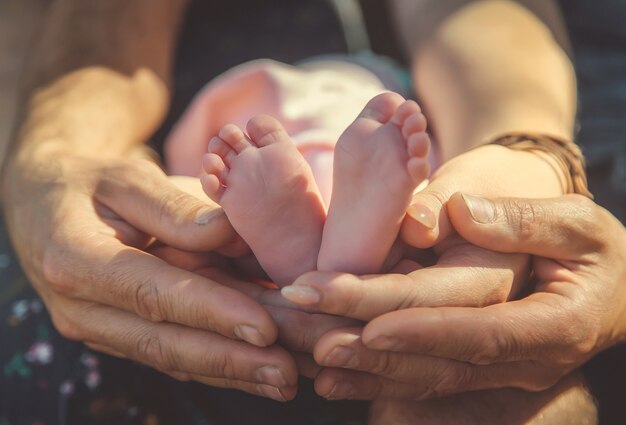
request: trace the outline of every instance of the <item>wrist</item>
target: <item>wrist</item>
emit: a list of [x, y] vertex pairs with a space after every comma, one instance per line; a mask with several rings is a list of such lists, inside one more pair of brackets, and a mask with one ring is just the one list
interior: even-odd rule
[[165, 85], [158, 77], [148, 70], [140, 70], [129, 76], [106, 68], [92, 67], [72, 72], [64, 75], [47, 86], [40, 87], [22, 94], [28, 101], [18, 135], [18, 149], [45, 144], [63, 144], [73, 153], [90, 155], [96, 152], [99, 157], [116, 156], [126, 152], [131, 146], [144, 142], [156, 129], [161, 122], [167, 110], [169, 99], [169, 94]]
[[[487, 192], [482, 195], [528, 198], [549, 198], [563, 195], [563, 188], [561, 179], [548, 159], [534, 152], [512, 150], [506, 147], [492, 144], [478, 147], [456, 157], [441, 166], [432, 178], [434, 180], [449, 169], [454, 169], [455, 174], [474, 176], [473, 180], [480, 179]], [[476, 169], [481, 171], [477, 176]]]
[[536, 198], [548, 198], [561, 196], [566, 193], [566, 182], [563, 172], [558, 165], [555, 159], [550, 155], [543, 152], [531, 151], [522, 151], [512, 150], [502, 146], [507, 152], [502, 153], [504, 164], [510, 164], [509, 173], [515, 173], [520, 182], [525, 182], [524, 195], [508, 195], [511, 196], [516, 196]]

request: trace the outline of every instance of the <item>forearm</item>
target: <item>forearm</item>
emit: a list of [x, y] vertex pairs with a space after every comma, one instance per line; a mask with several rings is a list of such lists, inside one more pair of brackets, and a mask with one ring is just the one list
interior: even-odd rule
[[499, 1], [488, 0], [471, 2], [452, 13], [420, 48], [412, 51], [412, 69], [417, 90], [429, 113], [429, 118], [436, 132], [441, 160], [445, 161], [502, 133], [514, 131], [541, 132], [571, 138], [576, 106], [575, 76], [571, 63], [546, 26], [539, 18], [513, 1]]
[[58, 0], [52, 5], [39, 42], [31, 56], [21, 95], [20, 120], [13, 144], [13, 163], [42, 151], [67, 152], [101, 157], [123, 155], [136, 144], [144, 142], [160, 122], [168, 106], [167, 82], [178, 23], [186, 2], [182, 0], [108, 0], [104, 2], [73, 0]]

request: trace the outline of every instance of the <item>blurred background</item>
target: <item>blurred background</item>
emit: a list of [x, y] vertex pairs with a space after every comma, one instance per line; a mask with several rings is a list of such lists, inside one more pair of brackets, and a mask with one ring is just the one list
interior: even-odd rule
[[50, 0], [0, 0], [0, 158], [3, 158], [14, 119], [19, 81], [24, 60], [38, 28], [46, 7]]

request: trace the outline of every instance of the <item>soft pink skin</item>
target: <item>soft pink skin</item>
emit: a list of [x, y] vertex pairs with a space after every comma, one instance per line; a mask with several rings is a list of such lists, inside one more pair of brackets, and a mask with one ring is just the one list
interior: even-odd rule
[[430, 144], [426, 129], [426, 119], [415, 102], [406, 100], [396, 93], [384, 93], [372, 99], [359, 116], [344, 132], [337, 143], [334, 161], [333, 191], [326, 221], [317, 265], [319, 270], [364, 274], [380, 272], [395, 240], [415, 189], [429, 174], [429, 164], [426, 158]]
[[227, 125], [209, 143], [208, 152], [203, 159], [203, 169], [208, 174], [200, 179], [205, 193], [222, 206], [236, 231], [247, 242], [265, 271], [280, 286], [290, 285], [298, 276], [315, 269], [363, 274], [379, 272], [392, 247], [415, 188], [425, 179], [429, 171], [427, 156], [430, 144], [426, 131], [426, 121], [417, 104], [392, 93], [384, 93], [371, 100], [359, 116], [340, 137], [335, 151], [334, 186], [328, 215], [326, 219], [322, 199], [310, 168], [279, 122], [272, 117], [261, 115], [249, 121], [247, 127], [249, 138], [236, 125]]
[[325, 215], [325, 209], [310, 168], [280, 123], [272, 117], [261, 115], [250, 120], [247, 125], [248, 139], [238, 126], [227, 125], [209, 142], [208, 153], [203, 158], [203, 169], [208, 174], [200, 179], [206, 194], [221, 205], [237, 233], [247, 242], [261, 265], [271, 278], [280, 286], [288, 285], [305, 272], [315, 270]]

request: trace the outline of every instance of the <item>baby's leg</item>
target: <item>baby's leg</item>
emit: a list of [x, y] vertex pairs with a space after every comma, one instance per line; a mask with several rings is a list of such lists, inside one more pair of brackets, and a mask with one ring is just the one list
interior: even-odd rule
[[427, 177], [429, 170], [427, 156], [430, 144], [426, 129], [426, 120], [415, 101], [406, 101], [398, 94], [384, 93], [372, 99], [359, 116], [345, 131], [340, 138], [335, 149], [333, 188], [318, 261], [318, 270], [366, 274], [379, 272], [398, 234], [401, 224], [415, 188]]
[[207, 174], [200, 179], [206, 194], [221, 205], [233, 226], [251, 248], [259, 262], [271, 278], [280, 286], [291, 284], [296, 278], [306, 272], [315, 270], [325, 215], [324, 207], [310, 168], [279, 122], [268, 116], [258, 116], [248, 121], [247, 130], [249, 138], [235, 125], [227, 125], [209, 143], [209, 153], [203, 157], [203, 167]]

